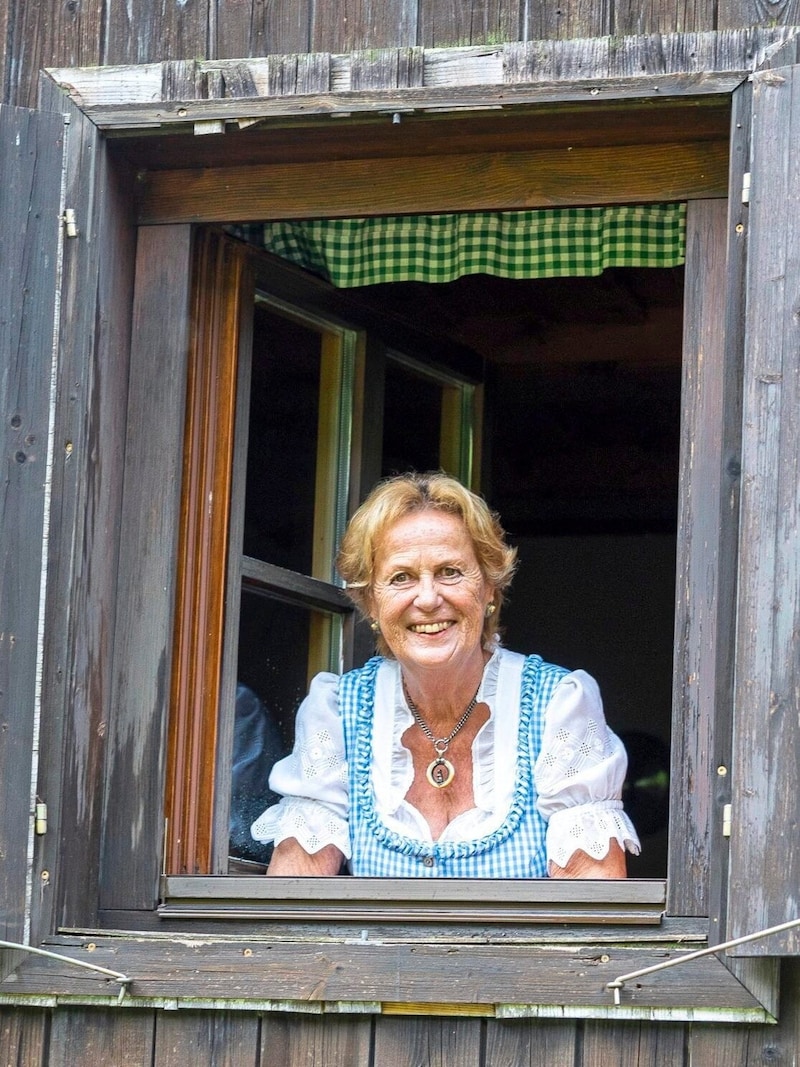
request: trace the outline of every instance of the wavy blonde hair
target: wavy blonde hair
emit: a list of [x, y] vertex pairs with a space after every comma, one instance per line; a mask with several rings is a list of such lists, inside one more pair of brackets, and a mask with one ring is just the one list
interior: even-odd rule
[[[337, 567], [346, 584], [348, 594], [363, 615], [368, 617], [378, 546], [385, 532], [395, 523], [408, 514], [430, 510], [440, 511], [460, 518], [471, 540], [483, 577], [495, 589], [494, 602], [496, 610], [483, 621], [483, 644], [491, 644], [497, 632], [501, 606], [515, 569], [517, 550], [506, 543], [506, 535], [497, 516], [481, 497], [467, 489], [455, 478], [440, 471], [397, 475], [378, 484], [354, 514], [347, 527], [337, 557]], [[380, 633], [375, 638], [379, 654], [391, 657], [391, 651]]]

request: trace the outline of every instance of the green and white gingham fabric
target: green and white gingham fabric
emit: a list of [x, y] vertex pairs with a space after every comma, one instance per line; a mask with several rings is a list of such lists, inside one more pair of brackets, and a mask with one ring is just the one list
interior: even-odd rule
[[318, 274], [340, 288], [410, 280], [433, 283], [449, 282], [463, 275], [480, 273], [512, 278], [595, 275], [610, 267], [668, 267], [683, 264], [685, 247], [685, 204], [662, 204], [484, 213], [270, 222], [249, 231], [251, 236], [260, 235], [265, 249]]

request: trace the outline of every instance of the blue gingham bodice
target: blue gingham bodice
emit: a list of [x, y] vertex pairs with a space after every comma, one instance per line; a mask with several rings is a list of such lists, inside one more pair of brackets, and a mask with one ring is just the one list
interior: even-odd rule
[[548, 875], [545, 848], [546, 822], [537, 810], [533, 768], [541, 747], [545, 711], [556, 685], [569, 672], [534, 655], [525, 657], [521, 675], [515, 787], [509, 809], [501, 824], [493, 832], [473, 840], [423, 841], [394, 831], [384, 824], [377, 810], [371, 776], [372, 762], [372, 739], [378, 672], [391, 668], [389, 662], [377, 656], [361, 668], [349, 672], [341, 678], [339, 700], [348, 764], [350, 809], [351, 871], [355, 876], [411, 877], [444, 877], [539, 878]]

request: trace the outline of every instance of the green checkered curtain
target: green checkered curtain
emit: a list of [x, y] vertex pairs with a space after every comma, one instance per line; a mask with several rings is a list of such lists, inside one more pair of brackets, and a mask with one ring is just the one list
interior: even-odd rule
[[433, 283], [447, 282], [464, 275], [480, 273], [512, 278], [595, 275], [610, 267], [670, 267], [684, 262], [685, 234], [685, 204], [652, 204], [647, 205], [418, 216], [400, 216], [265, 223], [258, 230], [265, 249], [316, 273], [341, 288], [410, 280]]

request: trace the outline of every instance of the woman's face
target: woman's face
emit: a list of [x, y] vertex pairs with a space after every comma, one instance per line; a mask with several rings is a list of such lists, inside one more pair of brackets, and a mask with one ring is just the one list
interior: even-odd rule
[[482, 652], [482, 633], [486, 607], [492, 599], [494, 590], [483, 577], [471, 540], [461, 518], [444, 512], [428, 510], [408, 514], [389, 527], [377, 544], [373, 585], [370, 597], [370, 612], [378, 623], [383, 637], [397, 660], [409, 668], [459, 667]]

